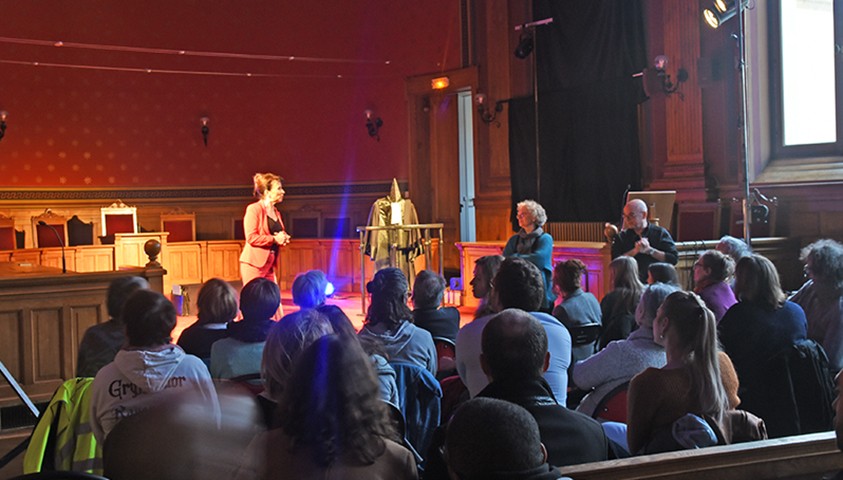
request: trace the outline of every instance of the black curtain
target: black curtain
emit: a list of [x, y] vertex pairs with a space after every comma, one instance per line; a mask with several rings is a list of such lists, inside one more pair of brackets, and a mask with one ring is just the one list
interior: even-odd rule
[[537, 196], [533, 96], [515, 99], [509, 102], [510, 152], [513, 204], [526, 198], [535, 199], [545, 207], [550, 221], [617, 221], [622, 211], [624, 191], [628, 188], [640, 189], [641, 171], [639, 153], [637, 105], [645, 99], [640, 79], [632, 76], [646, 66], [641, 0], [594, 0], [586, 2], [567, 0], [533, 0], [534, 20], [553, 17], [553, 23], [534, 28], [536, 50], [524, 62], [536, 61], [539, 89], [540, 194]]

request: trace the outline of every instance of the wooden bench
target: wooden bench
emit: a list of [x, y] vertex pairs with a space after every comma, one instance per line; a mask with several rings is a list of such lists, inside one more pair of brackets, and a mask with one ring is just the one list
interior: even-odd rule
[[650, 455], [564, 467], [559, 469], [562, 474], [575, 480], [648, 479], [720, 480], [820, 478], [819, 474], [843, 470], [843, 454], [837, 447], [834, 431], [722, 446]]

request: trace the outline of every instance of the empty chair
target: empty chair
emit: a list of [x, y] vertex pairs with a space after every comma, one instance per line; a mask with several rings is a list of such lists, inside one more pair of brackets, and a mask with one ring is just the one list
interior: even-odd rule
[[161, 231], [165, 232], [169, 232], [168, 242], [184, 242], [196, 240], [195, 217], [195, 213], [189, 213], [177, 208], [165, 214], [161, 214], [160, 218], [161, 222]]
[[37, 216], [32, 217], [31, 221], [34, 234], [35, 248], [41, 248], [59, 247], [67, 245], [67, 238], [66, 217], [55, 214], [48, 207], [45, 212]]
[[68, 246], [93, 245], [94, 232], [94, 226], [92, 222], [87, 223], [81, 220], [78, 216], [75, 215], [66, 222]]
[[107, 207], [101, 207], [101, 214], [102, 235], [100, 238], [103, 244], [114, 244], [114, 235], [118, 233], [137, 233], [137, 208], [128, 206], [119, 199]]
[[5, 216], [0, 213], [0, 250], [14, 250], [17, 246], [17, 238], [14, 218]]

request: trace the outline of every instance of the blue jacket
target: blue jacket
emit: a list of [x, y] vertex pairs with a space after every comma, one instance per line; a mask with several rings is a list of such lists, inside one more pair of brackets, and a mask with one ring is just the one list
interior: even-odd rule
[[439, 424], [441, 407], [442, 391], [438, 381], [429, 371], [414, 364], [402, 362], [389, 362], [395, 371], [400, 401], [400, 408], [405, 420], [406, 439], [416, 451], [424, 454], [430, 444], [434, 431]]

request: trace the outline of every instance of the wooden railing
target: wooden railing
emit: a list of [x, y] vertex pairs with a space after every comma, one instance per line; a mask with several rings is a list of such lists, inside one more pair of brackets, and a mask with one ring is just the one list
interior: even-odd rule
[[564, 467], [559, 469], [563, 476], [578, 480], [661, 479], [684, 480], [745, 480], [821, 478], [821, 474], [843, 470], [843, 454], [837, 447], [834, 432], [819, 433], [707, 448], [650, 455]]

